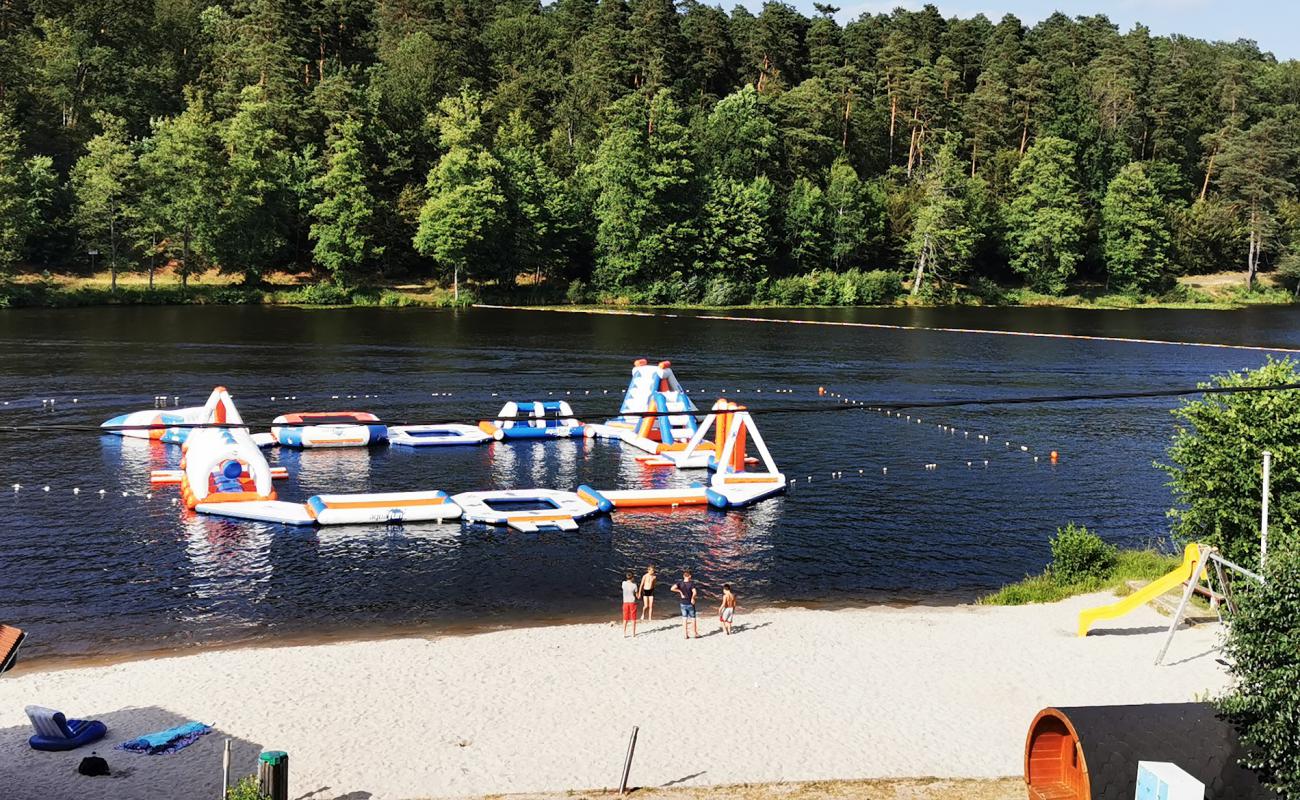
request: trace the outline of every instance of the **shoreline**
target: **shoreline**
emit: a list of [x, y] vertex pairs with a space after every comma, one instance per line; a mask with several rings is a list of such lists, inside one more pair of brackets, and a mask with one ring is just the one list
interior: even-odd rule
[[[162, 645], [137, 649], [75, 655], [59, 654], [26, 656], [30, 643], [24, 646], [17, 663], [10, 674], [21, 675], [113, 666], [149, 660], [248, 650], [272, 650], [283, 647], [307, 647], [413, 639], [432, 641], [445, 638], [469, 637], [506, 631], [600, 624], [618, 622], [619, 609], [612, 599], [609, 611], [568, 612], [563, 614], [522, 615], [510, 621], [499, 621], [494, 617], [423, 623], [400, 623], [332, 628], [321, 627], [282, 634], [272, 633], [238, 639], [214, 639], [186, 645]], [[744, 614], [783, 610], [830, 611], [885, 609], [975, 607], [977, 599], [955, 594], [935, 593], [924, 595], [814, 601], [769, 601], [739, 607]], [[661, 609], [671, 613], [657, 613], [654, 623], [676, 618], [677, 610], [665, 604]]]
[[[1078, 610], [1112, 598], [1095, 594], [1038, 606], [877, 607], [839, 610], [770, 609], [738, 615], [735, 636], [724, 637], [708, 614], [700, 622], [701, 639], [683, 640], [679, 617], [656, 620], [627, 640], [616, 622], [510, 629], [477, 635], [214, 651], [105, 666], [6, 675], [0, 679], [0, 747], [12, 755], [0, 763], [0, 780], [18, 800], [81, 795], [86, 782], [74, 769], [86, 751], [39, 753], [24, 746], [31, 730], [21, 708], [35, 703], [106, 723], [110, 735], [92, 748], [108, 758], [114, 777], [105, 786], [116, 800], [148, 800], [182, 790], [191, 797], [219, 795], [222, 743], [233, 740], [233, 776], [250, 774], [264, 749], [291, 753], [290, 796], [364, 796], [379, 800], [530, 793], [603, 792], [617, 786], [631, 727], [641, 728], [630, 784], [657, 790], [727, 785], [886, 779], [999, 779], [1021, 772], [1025, 731], [1036, 712], [1047, 706], [1193, 701], [1222, 692], [1229, 678], [1217, 659], [1218, 625], [1180, 630], [1162, 667], [1151, 664], [1168, 622], [1147, 606], [1084, 639], [1073, 635]], [[158, 758], [117, 752], [116, 743], [192, 719], [214, 726], [215, 731], [180, 753]]]

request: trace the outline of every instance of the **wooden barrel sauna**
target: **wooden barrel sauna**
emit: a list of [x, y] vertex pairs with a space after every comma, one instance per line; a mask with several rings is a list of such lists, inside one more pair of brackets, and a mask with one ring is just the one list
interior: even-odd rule
[[1260, 785], [1255, 773], [1238, 765], [1243, 752], [1234, 728], [1207, 703], [1043, 708], [1029, 726], [1024, 755], [1024, 776], [1029, 800], [1131, 800], [1135, 795], [1139, 760], [1172, 762], [1206, 785], [1206, 800], [1273, 800], [1274, 794]]

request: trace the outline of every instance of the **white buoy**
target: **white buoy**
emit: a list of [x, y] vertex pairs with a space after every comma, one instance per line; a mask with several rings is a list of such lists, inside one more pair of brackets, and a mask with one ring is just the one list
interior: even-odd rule
[[1026, 452], [1030, 449], [1026, 446], [1022, 445], [1023, 446], [1020, 446], [1021, 451]]
[[105, 496], [106, 494], [106, 490], [102, 489], [98, 491], [98, 493], [101, 497], [101, 498]]
[[18, 483], [14, 483], [12, 486], [13, 491], [17, 492], [21, 489], [21, 485]]
[[129, 493], [124, 491], [121, 493], [122, 497], [128, 497], [129, 495]]
[[153, 495], [152, 494], [151, 492], [145, 494], [146, 499], [151, 499]]
[[882, 474], [887, 474], [887, 467], [883, 467], [882, 470]]
[[49, 492], [50, 490], [50, 485], [46, 485], [42, 487], [44, 492]]
[[80, 491], [80, 489], [76, 487], [71, 492], [75, 495], [79, 495]]

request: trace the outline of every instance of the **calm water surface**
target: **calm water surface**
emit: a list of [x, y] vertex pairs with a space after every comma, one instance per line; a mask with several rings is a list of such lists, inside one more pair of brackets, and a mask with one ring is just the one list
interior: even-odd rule
[[[332, 310], [192, 307], [0, 311], [0, 423], [96, 424], [113, 415], [150, 406], [157, 394], [200, 405], [215, 383], [229, 386], [246, 420], [266, 423], [278, 413], [299, 410], [369, 409], [390, 421], [472, 420], [492, 414], [503, 400], [566, 397], [585, 420], [600, 421], [615, 412], [633, 358], [671, 359], [684, 385], [705, 404], [724, 390], [747, 401], [780, 467], [797, 480], [789, 495], [736, 514], [691, 510], [627, 513], [583, 524], [578, 533], [526, 535], [453, 524], [300, 529], [182, 515], [169, 489], [147, 497], [149, 469], [176, 466], [178, 450], [84, 432], [0, 433], [0, 487], [0, 526], [0, 619], [30, 630], [30, 656], [97, 654], [271, 637], [469, 623], [496, 624], [591, 614], [613, 608], [622, 571], [655, 562], [664, 572], [691, 566], [706, 587], [735, 583], [744, 604], [970, 597], [1044, 566], [1048, 535], [1068, 520], [1088, 525], [1119, 544], [1165, 541], [1170, 496], [1156, 462], [1173, 431], [1170, 400], [946, 410], [902, 420], [873, 413], [764, 413], [764, 409], [816, 403], [817, 386], [867, 401], [1144, 389], [1191, 385], [1212, 373], [1259, 365], [1266, 353], [1176, 346], [665, 318], [507, 311]], [[667, 485], [694, 477], [646, 470], [616, 444], [576, 440], [458, 449], [278, 452], [271, 457], [293, 474], [277, 488], [286, 500], [323, 492], [388, 490]], [[1265, 307], [1235, 312], [1019, 309], [767, 311], [767, 316], [1222, 342], [1281, 348], [1300, 348], [1296, 311]]]

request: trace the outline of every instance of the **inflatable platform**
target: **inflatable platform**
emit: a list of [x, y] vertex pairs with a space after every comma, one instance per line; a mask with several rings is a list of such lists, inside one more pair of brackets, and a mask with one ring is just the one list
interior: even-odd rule
[[[183, 444], [189, 436], [191, 428], [161, 427], [189, 424], [197, 424], [205, 421], [207, 411], [205, 406], [170, 410], [149, 409], [116, 416], [102, 423], [101, 428], [105, 429], [105, 433], [128, 438], [152, 440], [168, 444]], [[121, 426], [157, 426], [122, 429]]]
[[584, 424], [575, 418], [569, 404], [564, 401], [541, 401], [515, 402], [505, 403], [494, 421], [484, 421], [478, 426], [484, 433], [498, 440], [580, 437], [584, 435]]
[[388, 438], [388, 429], [376, 415], [366, 412], [343, 411], [339, 412], [298, 412], [278, 416], [272, 422], [271, 434], [280, 446], [297, 448], [360, 447], [386, 442]]
[[461, 509], [450, 501], [445, 491], [339, 494], [314, 495], [304, 503], [269, 501], [199, 504], [195, 510], [206, 514], [297, 526], [371, 524], [399, 524], [409, 522], [442, 522], [456, 520], [461, 516]]
[[494, 436], [475, 426], [464, 424], [434, 424], [430, 425], [395, 426], [389, 429], [389, 446], [430, 447], [479, 445], [493, 440]]
[[600, 513], [599, 506], [585, 499], [577, 493], [548, 489], [525, 489], [460, 493], [452, 496], [451, 501], [461, 508], [465, 522], [506, 526], [521, 532], [536, 532], [548, 530], [571, 531], [578, 529], [578, 521]]

